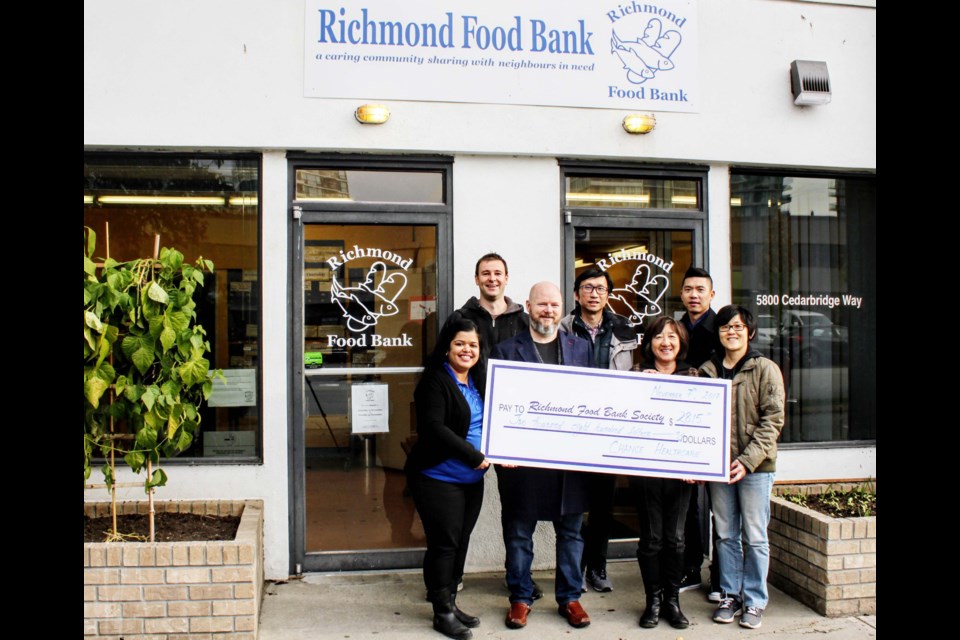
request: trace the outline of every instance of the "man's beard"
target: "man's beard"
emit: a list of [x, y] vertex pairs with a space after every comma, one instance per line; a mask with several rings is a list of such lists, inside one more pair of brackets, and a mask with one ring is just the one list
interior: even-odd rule
[[546, 326], [536, 321], [531, 320], [531, 326], [535, 332], [544, 337], [551, 337], [556, 333], [558, 328], [556, 322]]

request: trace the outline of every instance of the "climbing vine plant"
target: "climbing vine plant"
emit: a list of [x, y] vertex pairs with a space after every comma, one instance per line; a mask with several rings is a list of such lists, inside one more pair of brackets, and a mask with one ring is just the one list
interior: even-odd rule
[[102, 456], [109, 461], [101, 468], [108, 488], [113, 488], [116, 473], [111, 462], [119, 454], [135, 473], [149, 469], [144, 485], [146, 492], [167, 482], [166, 472], [159, 467], [160, 459], [178, 454], [190, 446], [199, 430], [201, 405], [210, 396], [215, 371], [211, 371], [207, 355], [211, 351], [204, 328], [197, 322], [194, 293], [215, 266], [201, 257], [193, 264], [185, 263], [183, 254], [173, 248], [162, 248], [157, 257], [120, 262], [107, 258], [98, 265], [93, 258], [96, 236], [93, 230], [84, 228], [84, 483], [90, 478], [93, 457]]

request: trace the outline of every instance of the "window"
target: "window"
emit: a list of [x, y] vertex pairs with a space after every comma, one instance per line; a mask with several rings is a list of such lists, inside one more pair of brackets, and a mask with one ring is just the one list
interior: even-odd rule
[[876, 186], [874, 177], [841, 177], [746, 173], [731, 174], [732, 300], [754, 311], [759, 327], [753, 346], [781, 365], [787, 391], [787, 418], [780, 442], [827, 442], [876, 439]]
[[215, 272], [197, 293], [197, 313], [211, 343], [211, 367], [221, 369], [230, 385], [218, 384], [203, 412], [199, 438], [181, 457], [212, 459], [257, 459], [260, 449], [260, 367], [259, 186], [260, 162], [257, 156], [185, 156], [161, 154], [89, 154], [84, 155], [84, 223], [98, 234], [95, 255], [123, 261], [152, 256], [156, 237], [161, 247], [175, 247], [191, 262], [201, 255], [215, 263]]

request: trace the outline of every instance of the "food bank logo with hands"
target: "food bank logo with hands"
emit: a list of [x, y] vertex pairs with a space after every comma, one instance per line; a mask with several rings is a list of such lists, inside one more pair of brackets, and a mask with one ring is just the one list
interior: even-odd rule
[[608, 305], [612, 307], [615, 312], [626, 317], [628, 326], [633, 327], [642, 326], [644, 318], [661, 314], [662, 310], [659, 303], [669, 287], [669, 278], [664, 274], [653, 275], [651, 268], [648, 264], [641, 264], [636, 268], [631, 282], [621, 288], [616, 288], [611, 291], [608, 300]]
[[657, 18], [650, 18], [641, 37], [631, 40], [620, 38], [615, 30], [611, 30], [611, 53], [618, 56], [627, 72], [626, 77], [632, 84], [642, 84], [648, 80], [654, 78], [657, 72], [673, 70], [675, 66], [671, 58], [681, 43], [682, 37], [678, 31], [672, 29], [664, 32], [661, 20]]
[[386, 264], [380, 260], [371, 265], [363, 282], [353, 287], [343, 287], [334, 276], [331, 283], [331, 297], [343, 312], [343, 317], [347, 318], [347, 327], [353, 332], [360, 332], [376, 324], [381, 317], [397, 315], [399, 308], [396, 301], [407, 285], [407, 275], [397, 271], [388, 274]]

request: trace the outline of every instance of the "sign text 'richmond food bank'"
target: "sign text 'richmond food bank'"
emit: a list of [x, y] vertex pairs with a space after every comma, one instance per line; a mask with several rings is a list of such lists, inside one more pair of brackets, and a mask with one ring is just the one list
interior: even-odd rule
[[694, 112], [698, 96], [696, 0], [628, 1], [566, 4], [540, 1], [518, 3], [493, 0], [482, 5], [462, 0], [404, 3], [371, 0], [353, 4], [305, 0], [304, 94], [308, 97], [386, 99], [666, 110]]

